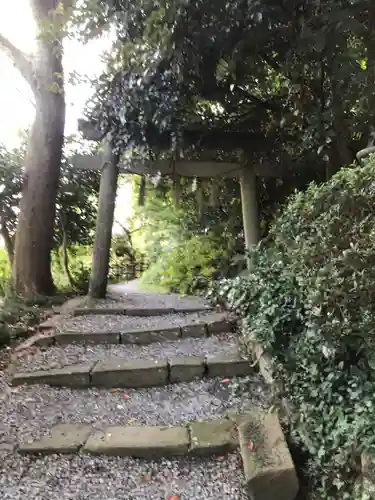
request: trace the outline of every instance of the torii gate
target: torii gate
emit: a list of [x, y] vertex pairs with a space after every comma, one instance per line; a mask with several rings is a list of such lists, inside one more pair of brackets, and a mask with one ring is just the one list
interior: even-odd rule
[[[92, 271], [89, 289], [89, 296], [95, 298], [104, 298], [106, 294], [112, 234], [117, 187], [118, 173], [135, 174], [159, 174], [169, 176], [191, 177], [198, 178], [223, 177], [239, 178], [240, 182], [243, 223], [246, 250], [259, 243], [259, 218], [256, 188], [256, 176], [260, 175], [264, 177], [280, 175], [280, 170], [269, 164], [265, 163], [255, 165], [251, 157], [247, 156], [242, 163], [238, 162], [183, 160], [178, 160], [173, 163], [167, 160], [159, 160], [151, 162], [136, 160], [121, 162], [114, 156], [112, 151], [110, 137], [104, 137], [94, 127], [84, 120], [79, 120], [78, 127], [86, 140], [103, 141], [104, 146], [102, 155], [75, 155], [74, 160], [75, 169], [96, 170], [101, 170], [98, 212], [92, 262]], [[249, 146], [249, 134], [242, 134], [242, 145], [245, 136], [246, 150]]]

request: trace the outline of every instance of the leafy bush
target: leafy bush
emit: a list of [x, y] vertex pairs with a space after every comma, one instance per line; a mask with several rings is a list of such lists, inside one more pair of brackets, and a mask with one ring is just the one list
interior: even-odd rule
[[206, 281], [212, 278], [217, 270], [220, 266], [220, 262], [224, 257], [216, 241], [209, 236], [194, 236], [184, 242], [177, 245], [169, 251], [161, 254], [155, 264], [152, 264], [142, 277], [142, 282], [147, 285], [156, 285], [174, 292], [191, 293], [205, 285]]
[[294, 195], [272, 227], [266, 249], [261, 245], [251, 252], [253, 267], [248, 278], [240, 278], [225, 282], [210, 293], [225, 301], [244, 318], [243, 341], [250, 355], [252, 342], [258, 341], [274, 361], [275, 375], [282, 383], [282, 395], [286, 396], [295, 411], [291, 421], [291, 436], [309, 455], [308, 471], [315, 494], [321, 499], [346, 499], [369, 498], [355, 486], [362, 451], [375, 457], [375, 332], [375, 157], [366, 167], [342, 170], [327, 183], [318, 186], [312, 183], [306, 191]]

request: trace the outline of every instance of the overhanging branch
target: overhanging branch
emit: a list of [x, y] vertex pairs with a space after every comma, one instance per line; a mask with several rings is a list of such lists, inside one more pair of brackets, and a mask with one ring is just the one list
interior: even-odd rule
[[0, 49], [2, 48], [10, 58], [15, 66], [20, 72], [23, 77], [29, 84], [33, 91], [35, 91], [36, 87], [35, 77], [31, 60], [26, 55], [4, 36], [0, 32]]

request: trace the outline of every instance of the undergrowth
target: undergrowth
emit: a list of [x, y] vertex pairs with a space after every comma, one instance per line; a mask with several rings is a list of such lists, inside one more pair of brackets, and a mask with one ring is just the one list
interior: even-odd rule
[[312, 497], [321, 500], [361, 500], [374, 498], [374, 492], [362, 488], [359, 480], [361, 457], [364, 452], [375, 459], [375, 249], [375, 162], [374, 157], [366, 167], [347, 169], [338, 173], [328, 182], [319, 186], [312, 184], [306, 191], [294, 194], [272, 227], [266, 245], [261, 244], [250, 253], [252, 267], [248, 277], [223, 281], [213, 287], [209, 295], [212, 300], [225, 302], [243, 318], [242, 342], [251, 358], [253, 342], [260, 343], [274, 363], [275, 377], [281, 381], [278, 395], [287, 398], [293, 410], [290, 427], [292, 441], [308, 458], [307, 465]]

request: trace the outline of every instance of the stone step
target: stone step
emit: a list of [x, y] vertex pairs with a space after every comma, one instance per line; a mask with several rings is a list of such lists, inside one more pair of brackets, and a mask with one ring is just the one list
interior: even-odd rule
[[205, 456], [214, 454], [223, 455], [235, 449], [239, 446], [236, 423], [232, 419], [224, 418], [222, 419], [201, 422], [197, 421], [185, 425], [173, 426], [110, 426], [102, 431], [97, 431], [88, 425], [76, 424], [60, 424], [51, 428], [50, 432], [39, 439], [21, 443], [17, 446], [18, 452], [27, 454], [76, 453], [80, 451], [94, 455], [127, 456], [138, 458], [152, 458], [165, 456], [196, 455]]
[[30, 385], [34, 384], [80, 388], [86, 387], [129, 388], [143, 388], [161, 386], [171, 383], [188, 382], [205, 377], [242, 377], [250, 375], [254, 372], [252, 365], [238, 354], [235, 353], [231, 355], [225, 354], [218, 356], [201, 357], [195, 356], [177, 356], [167, 359], [141, 359], [123, 360], [115, 358], [91, 363], [69, 365], [63, 367], [29, 372], [19, 372], [14, 375], [11, 382], [13, 386], [26, 384]]
[[43, 346], [56, 344], [63, 345], [72, 343], [83, 344], [136, 344], [143, 345], [168, 340], [172, 341], [183, 338], [200, 338], [221, 333], [233, 332], [235, 326], [232, 320], [228, 320], [226, 314], [211, 313], [213, 314], [198, 315], [168, 316], [162, 320], [154, 318], [145, 325], [144, 318], [135, 317], [131, 320], [123, 320], [119, 317], [113, 317], [110, 325], [106, 316], [81, 316], [78, 322], [67, 321], [58, 323], [52, 334], [36, 338], [35, 345]]
[[208, 306], [183, 306], [173, 308], [167, 307], [149, 308], [151, 307], [123, 307], [119, 306], [97, 307], [78, 307], [72, 310], [71, 314], [74, 316], [93, 315], [120, 315], [142, 317], [162, 316], [172, 314], [180, 314], [204, 312], [212, 310], [212, 308]]
[[234, 391], [230, 377], [205, 378], [188, 382], [181, 382], [158, 387], [144, 388], [99, 388], [89, 387], [83, 388], [53, 387], [46, 385], [28, 385], [10, 386], [4, 393], [4, 399], [0, 401], [0, 448], [14, 442], [27, 441], [47, 432], [51, 426], [64, 422], [94, 426], [99, 430], [104, 430], [102, 426], [144, 425], [157, 426], [185, 425], [192, 420], [207, 420], [225, 416], [229, 410], [240, 412], [258, 405], [269, 405], [271, 401], [271, 394], [258, 374], [253, 372], [246, 381], [246, 393]]
[[258, 409], [239, 414], [231, 414], [216, 420], [190, 422], [186, 425], [170, 426], [110, 426], [99, 432], [87, 425], [61, 424], [51, 428], [49, 432], [38, 439], [19, 443], [16, 450], [21, 454], [72, 454], [80, 452], [84, 454], [154, 459], [158, 457], [195, 456], [223, 456], [240, 448], [247, 490], [249, 498], [267, 500], [294, 500], [298, 493], [299, 485], [294, 465], [276, 413]]

